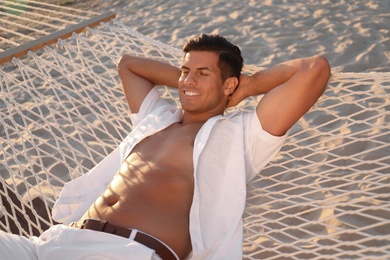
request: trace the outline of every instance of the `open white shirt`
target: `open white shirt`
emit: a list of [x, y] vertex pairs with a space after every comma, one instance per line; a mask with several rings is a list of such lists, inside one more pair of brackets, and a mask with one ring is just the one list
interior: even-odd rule
[[[286, 137], [276, 137], [263, 130], [255, 111], [247, 113], [237, 110], [232, 113], [211, 118], [202, 127], [195, 138], [193, 157], [195, 186], [193, 200], [190, 212], [190, 232], [193, 250], [190, 259], [242, 259], [242, 242], [243, 236], [242, 215], [244, 210], [246, 197], [246, 184], [257, 175], [260, 171], [275, 155], [280, 149]], [[86, 174], [70, 182], [66, 183], [53, 209], [53, 218], [57, 221], [66, 224], [79, 220], [82, 216], [107, 187], [123, 162], [135, 145], [145, 138], [181, 120], [182, 111], [162, 100], [158, 91], [155, 87], [146, 97], [138, 114], [131, 114], [134, 129], [116, 149]]]

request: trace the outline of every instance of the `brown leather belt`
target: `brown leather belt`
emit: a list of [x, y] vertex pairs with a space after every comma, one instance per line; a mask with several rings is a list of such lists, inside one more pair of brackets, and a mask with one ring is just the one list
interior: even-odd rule
[[[82, 222], [73, 222], [70, 226], [75, 228], [92, 230], [99, 231], [116, 235], [127, 238], [130, 238], [130, 236], [133, 231], [132, 229], [114, 225], [108, 222], [94, 219], [87, 219]], [[155, 238], [139, 231], [138, 231], [133, 239], [133, 240], [146, 246], [154, 250], [162, 259], [167, 260], [176, 260], [178, 259], [172, 251], [164, 244]]]

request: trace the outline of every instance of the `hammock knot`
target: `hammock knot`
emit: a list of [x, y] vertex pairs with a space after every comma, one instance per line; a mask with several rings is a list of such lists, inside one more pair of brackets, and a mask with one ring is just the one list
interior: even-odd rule
[[18, 61], [20, 61], [15, 57], [13, 57], [11, 61], [13, 64], [17, 66], [18, 65]]
[[57, 41], [56, 46], [57, 48], [62, 49], [64, 48], [65, 42], [63, 39], [59, 38]]

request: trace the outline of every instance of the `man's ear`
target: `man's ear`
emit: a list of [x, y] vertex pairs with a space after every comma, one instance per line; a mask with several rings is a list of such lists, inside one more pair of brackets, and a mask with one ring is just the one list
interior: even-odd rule
[[238, 81], [237, 77], [230, 77], [226, 79], [224, 85], [224, 92], [226, 95], [230, 95], [234, 93], [235, 90], [238, 85], [239, 81]]

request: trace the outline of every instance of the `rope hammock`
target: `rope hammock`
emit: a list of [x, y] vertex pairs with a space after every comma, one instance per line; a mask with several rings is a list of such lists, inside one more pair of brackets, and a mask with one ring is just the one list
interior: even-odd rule
[[[244, 216], [244, 240], [243, 247], [245, 259], [384, 259], [390, 255], [390, 73], [333, 73], [326, 91], [315, 106], [296, 124], [281, 151], [248, 187], [247, 204]], [[68, 39], [55, 38], [56, 45], [41, 43], [43, 50], [26, 51], [27, 55], [16, 58], [16, 54], [5, 57], [0, 69], [0, 202], [0, 230], [27, 236], [38, 235], [52, 224], [51, 209], [64, 183], [85, 173], [118, 146], [132, 128], [128, 117], [129, 111], [119, 81], [115, 65], [121, 54], [128, 53], [160, 59], [179, 66], [182, 54], [180, 50], [148, 38], [130, 29], [115, 18], [94, 28], [87, 26], [84, 33], [71, 33]], [[81, 24], [99, 14], [30, 1], [29, 3], [0, 1], [1, 28], [5, 34], [0, 35], [0, 46], [4, 52], [73, 26]], [[173, 90], [162, 86], [161, 95], [170, 102], [178, 104], [177, 93]], [[252, 97], [242, 102], [243, 110], [252, 109], [261, 97]], [[243, 70], [252, 74], [258, 67], [247, 65]]]

